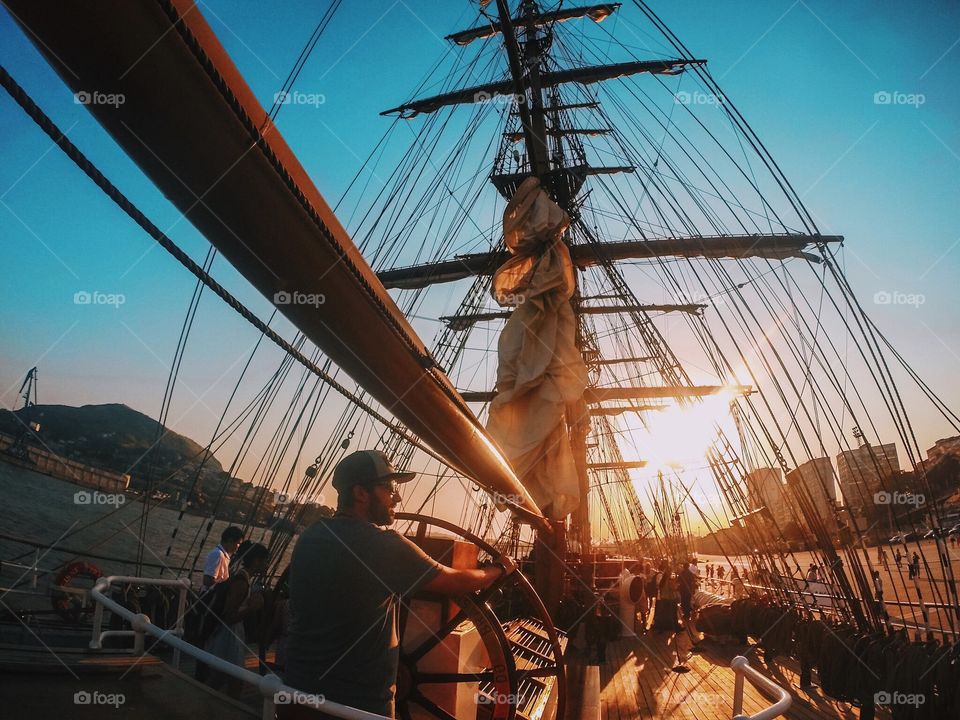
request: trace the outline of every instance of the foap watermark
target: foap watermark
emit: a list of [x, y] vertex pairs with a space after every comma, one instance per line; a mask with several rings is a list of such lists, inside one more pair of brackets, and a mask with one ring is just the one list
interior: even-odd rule
[[95, 90], [82, 90], [74, 93], [74, 103], [89, 106], [112, 106], [116, 108], [125, 103], [125, 95], [121, 93], [106, 93]]
[[483, 104], [491, 103], [508, 104], [516, 103], [517, 105], [526, 103], [526, 96], [522, 94], [502, 93], [492, 93], [485, 91], [480, 91], [475, 93], [473, 99], [474, 103]]
[[503, 693], [495, 690], [488, 693], [476, 693], [474, 701], [476, 705], [494, 704], [501, 705], [508, 705], [517, 706], [519, 703], [519, 695], [515, 694], [511, 694]]
[[887, 706], [892, 706], [896, 705], [903, 706], [919, 707], [925, 703], [925, 695], [920, 693], [911, 694], [899, 692], [892, 692], [883, 691], [875, 693], [874, 698], [875, 704]]
[[893, 291], [879, 291], [874, 294], [873, 299], [874, 303], [878, 305], [904, 305], [911, 306], [918, 308], [925, 303], [926, 299], [924, 294], [916, 293], [908, 293], [895, 290]]
[[326, 302], [325, 295], [320, 293], [306, 293], [295, 291], [279, 291], [274, 294], [274, 305], [310, 305], [318, 307]]
[[74, 293], [73, 298], [73, 303], [77, 305], [103, 305], [112, 306], [117, 309], [126, 302], [125, 294], [119, 293], [107, 293], [99, 291], [88, 291], [82, 290]]
[[918, 108], [926, 102], [926, 98], [924, 94], [920, 93], [908, 93], [897, 91], [888, 91], [884, 90], [876, 92], [873, 96], [873, 101], [875, 105], [904, 105]]
[[125, 703], [125, 695], [121, 693], [106, 693], [95, 690], [91, 691], [82, 690], [74, 693], [73, 700], [75, 705], [94, 705], [111, 706], [118, 708]]
[[502, 293], [497, 295], [497, 300], [501, 305], [515, 307], [524, 304], [527, 298], [523, 293], [507, 293]]
[[74, 504], [79, 505], [112, 505], [118, 507], [126, 502], [126, 496], [122, 493], [105, 493], [97, 491], [79, 491], [74, 494]]
[[675, 104], [692, 105], [721, 105], [725, 103], [725, 96], [699, 91], [691, 92], [681, 91], [674, 94]]
[[894, 492], [881, 491], [874, 494], [874, 503], [878, 505], [910, 505], [918, 507], [925, 504], [925, 495], [918, 493], [894, 491]]
[[274, 501], [275, 505], [286, 505], [292, 502], [292, 498], [293, 499], [289, 493], [278, 491], [276, 491], [274, 495]]
[[495, 504], [500, 505], [510, 505], [517, 506], [523, 504], [523, 496], [516, 494], [506, 494], [498, 492], [492, 492], [492, 498]]
[[274, 94], [274, 103], [284, 105], [303, 105], [312, 106], [316, 108], [326, 103], [326, 98], [324, 94], [320, 93], [306, 93], [296, 90], [278, 92]]
[[279, 705], [306, 705], [314, 707], [325, 704], [325, 696], [322, 694], [311, 694], [295, 690], [293, 691], [280, 691], [274, 694], [274, 704]]
[[720, 706], [725, 704], [724, 699], [719, 694], [714, 692], [700, 691], [695, 690], [687, 692], [675, 687], [667, 687], [660, 690], [656, 693], [658, 704], [661, 707], [673, 705], [689, 704], [703, 708], [711, 706]]

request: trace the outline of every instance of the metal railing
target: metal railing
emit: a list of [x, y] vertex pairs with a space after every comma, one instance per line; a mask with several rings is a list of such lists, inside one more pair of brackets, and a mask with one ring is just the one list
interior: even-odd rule
[[[90, 593], [91, 599], [98, 600], [93, 591], [108, 592], [113, 583], [175, 587], [179, 588], [176, 621], [175, 627], [164, 631], [182, 638], [184, 618], [187, 606], [187, 594], [192, 584], [187, 578], [173, 579], [150, 578], [127, 576], [107, 576], [99, 578]], [[134, 653], [138, 655], [144, 654], [144, 635], [133, 630], [102, 630], [103, 618], [105, 605], [96, 601], [93, 619], [92, 637], [89, 645], [90, 649], [98, 650], [102, 648], [104, 639], [111, 637], [134, 637]], [[171, 664], [179, 669], [180, 657], [180, 649], [175, 648]], [[134, 613], [127, 608], [127, 612], [136, 617]]]
[[[145, 637], [149, 635], [174, 649], [177, 663], [180, 653], [187, 655], [217, 671], [257, 688], [263, 698], [262, 720], [275, 720], [277, 704], [301, 704], [345, 720], [390, 720], [383, 716], [325, 700], [322, 695], [311, 695], [284, 685], [276, 674], [261, 675], [224, 660], [181, 639], [183, 612], [190, 584], [188, 580], [165, 580], [124, 576], [100, 577], [90, 592], [90, 596], [97, 605], [94, 620], [94, 638], [90, 644], [92, 648], [99, 648], [102, 638], [120, 634], [134, 637], [134, 653], [140, 655], [145, 654]], [[145, 614], [137, 614], [108, 597], [110, 585], [115, 582], [161, 585], [180, 585], [180, 610], [176, 627], [168, 630], [153, 625]], [[128, 621], [133, 628], [129, 631], [101, 631], [104, 608]]]
[[[793, 698], [787, 691], [749, 665], [747, 658], [743, 656], [736, 656], [731, 662], [731, 667], [735, 674], [735, 681], [733, 705], [733, 720], [771, 720], [784, 714], [790, 706]], [[753, 715], [743, 715], [743, 696], [745, 679], [750, 681], [752, 685], [762, 692], [775, 699], [775, 703]]]

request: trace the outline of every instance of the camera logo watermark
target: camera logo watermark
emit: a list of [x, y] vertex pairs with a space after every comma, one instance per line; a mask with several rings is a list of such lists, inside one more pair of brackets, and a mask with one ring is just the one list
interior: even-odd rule
[[103, 305], [112, 306], [117, 309], [126, 302], [125, 294], [119, 293], [106, 293], [99, 291], [89, 291], [81, 290], [73, 294], [73, 302], [77, 305]]
[[94, 90], [90, 91], [83, 90], [74, 93], [74, 103], [89, 106], [112, 106], [116, 108], [125, 103], [125, 95], [121, 93], [106, 93]]
[[310, 305], [318, 307], [326, 302], [325, 294], [316, 293], [304, 293], [295, 291], [291, 292], [285, 291], [279, 291], [274, 294], [274, 305]]
[[700, 91], [691, 92], [681, 91], [674, 94], [674, 100], [676, 104], [691, 105], [721, 105], [726, 102], [724, 96]]
[[121, 493], [105, 493], [97, 491], [79, 491], [74, 494], [74, 504], [79, 505], [112, 505], [118, 507], [126, 502], [126, 496]]
[[897, 291], [879, 291], [874, 294], [873, 299], [874, 303], [878, 305], [906, 305], [918, 308], [926, 302], [925, 295], [917, 293], [908, 293]]
[[908, 492], [900, 492], [898, 491], [892, 492], [881, 491], [874, 494], [874, 503], [878, 505], [910, 505], [918, 507], [925, 504], [925, 497], [923, 494]]
[[874, 700], [875, 704], [887, 706], [892, 706], [896, 705], [918, 707], [925, 703], [925, 695], [920, 693], [910, 694], [899, 692], [893, 692], [881, 691], [874, 694]]
[[926, 102], [926, 98], [924, 94], [918, 93], [907, 93], [896, 91], [877, 91], [872, 98], [875, 105], [904, 105], [918, 108]]
[[290, 691], [280, 691], [274, 694], [274, 704], [279, 705], [306, 705], [316, 707], [325, 703], [325, 696], [322, 694], [311, 694], [298, 691], [288, 692]]
[[506, 494], [498, 492], [492, 492], [492, 498], [495, 504], [500, 505], [522, 505], [523, 501], [523, 496], [516, 494]]
[[720, 697], [719, 693], [693, 690], [689, 692], [685, 692], [675, 687], [668, 687], [660, 690], [656, 693], [658, 705], [662, 707], [675, 706], [683, 704], [690, 704], [694, 706], [704, 707], [713, 706], [720, 706], [725, 704], [724, 698]]
[[282, 91], [274, 94], [274, 103], [285, 105], [303, 105], [312, 106], [316, 108], [326, 103], [325, 95], [320, 93], [306, 93], [295, 90], [290, 91]]
[[516, 694], [508, 694], [497, 691], [489, 693], [476, 693], [474, 700], [476, 705], [492, 704], [503, 705], [510, 705], [515, 706], [519, 704], [520, 697]]
[[289, 493], [279, 491], [275, 491], [274, 498], [275, 505], [286, 505], [292, 502], [293, 498]]
[[527, 298], [524, 294], [506, 292], [508, 293], [497, 293], [496, 298], [497, 302], [502, 306], [515, 307], [519, 306], [525, 303]]
[[109, 705], [118, 708], [125, 703], [125, 695], [121, 693], [105, 693], [97, 691], [83, 691], [74, 692], [73, 700], [75, 705]]
[[485, 104], [489, 103], [510, 104], [515, 103], [519, 105], [526, 103], [526, 96], [522, 94], [500, 93], [492, 93], [485, 91], [480, 91], [474, 94], [473, 103]]

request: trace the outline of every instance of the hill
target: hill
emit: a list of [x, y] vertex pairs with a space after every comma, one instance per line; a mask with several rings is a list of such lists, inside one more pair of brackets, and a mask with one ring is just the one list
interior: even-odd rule
[[[123, 404], [102, 404], [77, 407], [58, 405], [36, 405], [13, 412], [0, 409], [0, 432], [18, 436], [29, 422], [39, 423], [40, 431], [30, 442], [43, 444], [61, 456], [101, 468], [131, 475], [133, 487], [142, 486], [150, 478], [184, 487], [190, 484], [204, 449], [191, 439], [165, 428], [161, 440], [157, 443], [158, 421]], [[212, 455], [203, 465], [201, 484], [223, 477], [223, 467]]]

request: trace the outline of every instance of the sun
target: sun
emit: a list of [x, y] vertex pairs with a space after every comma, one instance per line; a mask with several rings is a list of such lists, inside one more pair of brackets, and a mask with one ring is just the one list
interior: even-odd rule
[[730, 411], [730, 404], [735, 395], [733, 390], [725, 390], [719, 393], [705, 397], [700, 401], [688, 406], [673, 405], [663, 411], [648, 413], [645, 425], [638, 420], [629, 421], [631, 437], [639, 459], [647, 462], [647, 471], [694, 469], [706, 465], [706, 452], [714, 443], [721, 431], [728, 436], [735, 431]]

